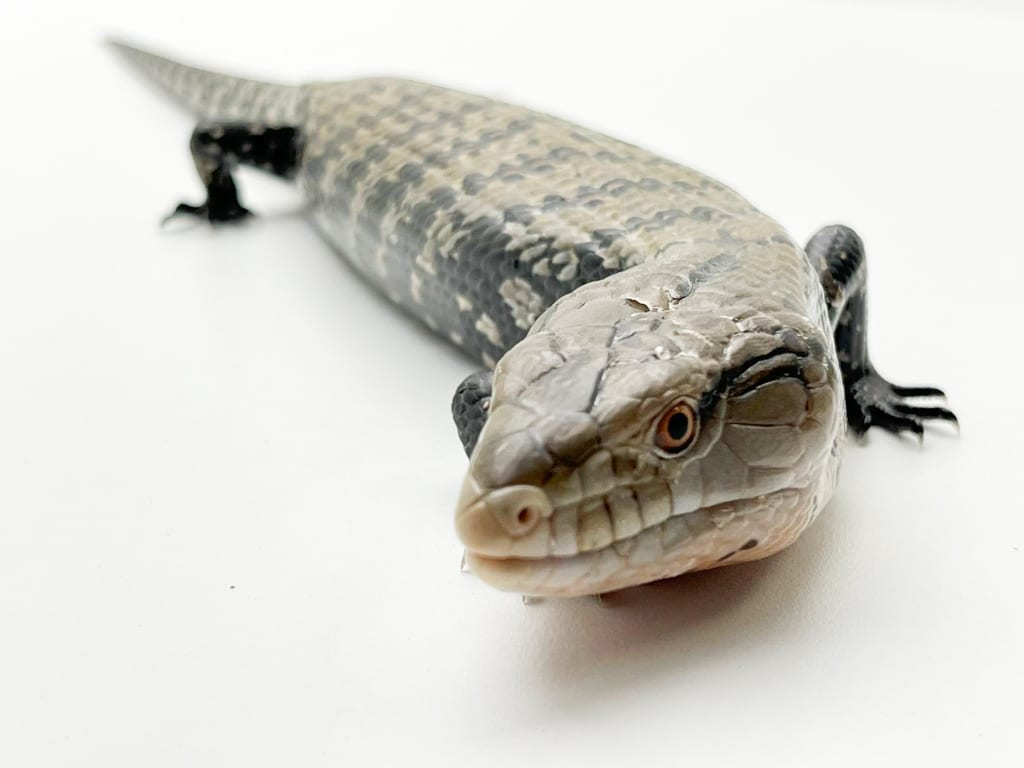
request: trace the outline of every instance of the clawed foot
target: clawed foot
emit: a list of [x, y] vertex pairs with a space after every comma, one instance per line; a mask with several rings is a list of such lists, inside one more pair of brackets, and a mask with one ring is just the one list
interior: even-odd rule
[[175, 209], [162, 220], [162, 225], [166, 225], [173, 220], [182, 216], [194, 217], [205, 220], [212, 224], [217, 224], [241, 220], [253, 215], [250, 211], [236, 202], [227, 203], [220, 205], [214, 205], [207, 203], [198, 206], [182, 202], [177, 205]]
[[933, 387], [905, 387], [894, 385], [883, 378], [872, 368], [847, 388], [846, 399], [850, 428], [858, 436], [863, 435], [870, 427], [880, 427], [893, 433], [910, 432], [923, 439], [925, 421], [938, 420], [949, 422], [959, 427], [958, 419], [953, 412], [944, 407], [914, 405], [907, 401], [919, 398], [945, 398], [944, 391]]

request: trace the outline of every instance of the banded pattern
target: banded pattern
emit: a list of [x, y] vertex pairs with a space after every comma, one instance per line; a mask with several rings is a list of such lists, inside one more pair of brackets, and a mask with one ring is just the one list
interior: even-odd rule
[[314, 203], [315, 220], [336, 247], [393, 300], [489, 366], [528, 331], [542, 311], [562, 295], [658, 255], [673, 244], [699, 242], [731, 245], [757, 237], [791, 244], [786, 234], [730, 189], [705, 176], [633, 146], [547, 115], [484, 98], [406, 80], [376, 79], [304, 87], [305, 150], [298, 176]]

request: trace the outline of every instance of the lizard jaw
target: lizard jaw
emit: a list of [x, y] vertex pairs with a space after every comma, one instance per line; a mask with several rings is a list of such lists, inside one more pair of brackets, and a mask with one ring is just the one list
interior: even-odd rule
[[499, 589], [534, 596], [578, 596], [604, 593], [708, 568], [760, 559], [776, 553], [793, 543], [818, 513], [816, 486], [806, 488], [786, 488], [755, 498], [737, 500], [674, 516], [633, 536], [599, 549], [563, 556], [497, 556], [467, 549], [467, 564], [482, 580]]

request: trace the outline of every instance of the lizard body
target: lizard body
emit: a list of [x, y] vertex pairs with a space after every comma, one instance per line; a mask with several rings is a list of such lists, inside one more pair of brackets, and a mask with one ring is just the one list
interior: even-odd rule
[[846, 425], [861, 433], [872, 426], [921, 432], [924, 419], [956, 420], [948, 409], [911, 404], [907, 398], [942, 395], [936, 388], [898, 388], [877, 375], [867, 355], [864, 327], [865, 266], [862, 242], [848, 227], [825, 227], [803, 249], [777, 224], [728, 187], [683, 165], [555, 117], [487, 98], [411, 81], [381, 78], [292, 86], [260, 83], [199, 70], [120, 44], [121, 51], [200, 116], [190, 146], [208, 197], [201, 205], [180, 204], [176, 213], [200, 216], [214, 223], [246, 216], [230, 171], [242, 162], [297, 181], [308, 198], [313, 222], [337, 250], [387, 297], [486, 366], [457, 389], [452, 411], [470, 463], [455, 518], [473, 570], [495, 586], [536, 596], [599, 593], [689, 571], [764, 557], [789, 546], [833, 494]]

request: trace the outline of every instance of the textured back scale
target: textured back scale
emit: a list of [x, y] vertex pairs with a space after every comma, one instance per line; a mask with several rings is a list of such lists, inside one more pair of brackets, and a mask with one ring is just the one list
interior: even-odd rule
[[[800, 283], [815, 282], [801, 251], [779, 226], [732, 190], [702, 174], [631, 145], [553, 117], [483, 97], [396, 78], [307, 85], [298, 112], [306, 135], [298, 176], [314, 206], [314, 220], [336, 248], [389, 297], [488, 366], [526, 334], [542, 311], [563, 294], [663, 254], [675, 244], [718, 246], [735, 253], [737, 244], [770, 243], [772, 251], [788, 251]], [[707, 249], [689, 248], [694, 255]]]

